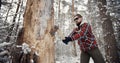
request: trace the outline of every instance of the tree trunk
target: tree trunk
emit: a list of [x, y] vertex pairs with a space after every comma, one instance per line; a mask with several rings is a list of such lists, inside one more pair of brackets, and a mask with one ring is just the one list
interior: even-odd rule
[[[74, 46], [73, 51], [73, 55], [76, 56], [77, 56], [76, 46], [76, 42], [74, 40], [73, 44], [73, 48]], [[74, 17], [74, 0], [72, 0], [72, 17]], [[72, 20], [73, 20], [73, 19], [72, 18]]]
[[2, 4], [1, 0], [0, 1], [0, 10], [1, 8], [1, 4]]
[[104, 57], [106, 57], [106, 61], [109, 63], [119, 63], [118, 55], [117, 50], [118, 50], [116, 44], [116, 40], [114, 35], [114, 31], [112, 23], [111, 18], [108, 14], [107, 16], [106, 13], [107, 10], [105, 6], [106, 4], [106, 0], [98, 0], [99, 4], [98, 5], [100, 12], [100, 16], [103, 22], [102, 26], [103, 30], [104, 35], [103, 33], [104, 36], [104, 40], [106, 43], [106, 47], [105, 48], [106, 52], [106, 56]]
[[53, 16], [54, 12], [53, 7], [53, 0], [28, 0], [27, 2], [26, 9], [24, 15], [23, 32], [21, 36], [24, 36], [20, 38], [23, 38], [19, 40], [18, 38], [18, 42], [20, 42], [20, 40], [24, 40], [22, 41], [24, 42], [18, 43], [16, 44], [24, 44], [22, 43], [29, 45], [29, 48], [32, 50], [26, 54], [23, 53], [19, 63], [54, 63], [54, 54], [55, 56], [54, 51], [54, 35], [51, 34], [51, 31], [54, 26]]

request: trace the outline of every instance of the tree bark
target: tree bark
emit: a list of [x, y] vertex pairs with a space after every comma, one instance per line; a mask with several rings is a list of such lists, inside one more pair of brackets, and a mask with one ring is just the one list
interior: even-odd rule
[[[76, 56], [77, 56], [76, 46], [76, 42], [74, 40], [73, 44], [73, 48], [74, 46], [73, 51], [73, 55]], [[72, 17], [74, 17], [74, 0], [72, 0]], [[72, 18], [72, 20], [73, 20], [73, 19]]]
[[[55, 60], [54, 55], [55, 55], [54, 52], [54, 35], [51, 34], [51, 30], [54, 28], [53, 13], [54, 15], [53, 4], [53, 0], [28, 0], [27, 2], [26, 9], [24, 15], [23, 29], [24, 29], [22, 34], [21, 37], [22, 35], [21, 39], [17, 39], [19, 40], [17, 41], [21, 43], [17, 43], [17, 44], [22, 45], [24, 43], [28, 44], [30, 49], [32, 50], [29, 53], [25, 54], [24, 55], [24, 51], [22, 55], [21, 53], [22, 56], [20, 58], [20, 62], [18, 63], [33, 63], [31, 62], [38, 63], [54, 63], [54, 58]], [[20, 40], [21, 40], [23, 41], [21, 42]]]
[[0, 1], [0, 10], [1, 8], [1, 4], [2, 4], [1, 0]]
[[103, 30], [104, 35], [103, 33], [104, 37], [104, 40], [106, 44], [105, 50], [106, 52], [106, 57], [105, 55], [106, 59], [106, 62], [111, 63], [119, 63], [119, 60], [117, 50], [118, 50], [116, 45], [116, 41], [114, 33], [113, 25], [112, 24], [111, 18], [108, 14], [107, 16], [106, 13], [107, 10], [105, 6], [107, 4], [106, 0], [98, 0], [99, 4], [98, 5], [100, 12], [100, 18], [101, 18], [103, 22], [102, 26]]

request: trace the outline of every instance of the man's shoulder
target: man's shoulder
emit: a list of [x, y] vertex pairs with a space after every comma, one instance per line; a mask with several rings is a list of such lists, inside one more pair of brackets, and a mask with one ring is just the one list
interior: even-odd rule
[[75, 31], [79, 29], [76, 27], [72, 30]]
[[87, 22], [83, 23], [80, 25], [85, 26], [89, 25], [89, 23], [85, 23]]

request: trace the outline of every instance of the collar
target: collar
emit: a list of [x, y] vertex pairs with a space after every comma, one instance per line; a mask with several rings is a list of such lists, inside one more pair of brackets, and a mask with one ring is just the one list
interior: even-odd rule
[[81, 26], [85, 23], [87, 23], [87, 21], [82, 21], [78, 27], [79, 30]]

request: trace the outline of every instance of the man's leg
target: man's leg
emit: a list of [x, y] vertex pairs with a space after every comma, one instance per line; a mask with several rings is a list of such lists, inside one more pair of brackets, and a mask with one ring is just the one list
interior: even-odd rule
[[100, 54], [100, 50], [97, 48], [94, 49], [88, 52], [94, 61], [94, 63], [105, 63], [104, 59], [101, 53]]
[[89, 63], [90, 55], [86, 52], [81, 52], [81, 58], [80, 56], [81, 60], [80, 59], [81, 62], [79, 63]]

